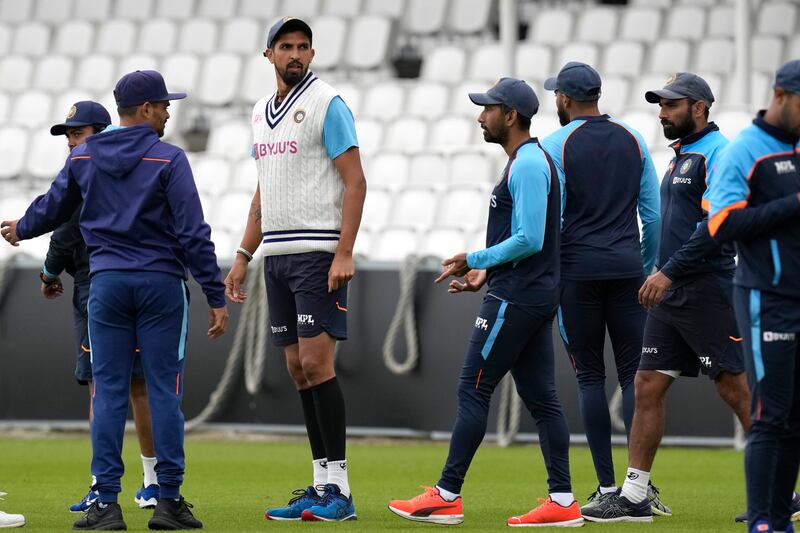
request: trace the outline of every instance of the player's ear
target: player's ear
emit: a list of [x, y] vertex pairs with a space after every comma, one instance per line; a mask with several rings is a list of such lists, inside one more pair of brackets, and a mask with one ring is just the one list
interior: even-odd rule
[[313, 60], [313, 59], [315, 56], [315, 50], [316, 49], [312, 48], [310, 50], [310, 56], [309, 65]]
[[264, 57], [266, 57], [270, 62], [270, 63], [274, 64], [274, 54], [272, 49], [271, 48], [267, 48], [263, 53]]

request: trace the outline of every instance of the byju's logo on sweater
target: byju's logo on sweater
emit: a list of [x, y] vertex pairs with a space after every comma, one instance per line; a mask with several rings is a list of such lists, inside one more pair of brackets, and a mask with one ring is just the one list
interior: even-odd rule
[[295, 139], [290, 141], [279, 141], [272, 143], [255, 143], [253, 146], [253, 156], [256, 160], [264, 157], [298, 153], [298, 143]]

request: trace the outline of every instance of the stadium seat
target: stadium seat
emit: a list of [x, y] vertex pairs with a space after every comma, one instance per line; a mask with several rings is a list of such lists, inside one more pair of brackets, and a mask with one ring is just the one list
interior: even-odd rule
[[[767, 36], [754, 36], [751, 41], [751, 52], [750, 63], [753, 70], [773, 75], [778, 68], [784, 63], [783, 58], [783, 39], [779, 37]], [[798, 57], [794, 57], [791, 59], [798, 59]]]
[[[255, 19], [265, 24], [264, 40], [266, 40], [266, 29], [273, 23], [277, 17], [282, 15], [278, 10], [279, 0], [241, 0], [238, 10], [238, 15], [242, 17]], [[263, 46], [266, 47], [266, 42]]]
[[138, 39], [137, 52], [151, 54], [158, 56], [168, 56], [172, 54], [175, 49], [177, 34], [177, 28], [175, 23], [167, 19], [153, 19], [142, 24]]
[[619, 41], [606, 46], [605, 50], [603, 66], [601, 70], [601, 76], [616, 75], [634, 78], [638, 77], [641, 73], [644, 54], [644, 45], [638, 42], [626, 41]]
[[228, 256], [235, 254], [232, 251], [236, 249], [241, 239], [241, 231], [235, 233], [229, 230], [221, 228], [211, 228], [211, 240], [214, 244], [215, 251], [218, 261], [224, 261]]
[[97, 39], [93, 51], [95, 53], [108, 54], [117, 57], [123, 57], [133, 53], [136, 33], [136, 28], [134, 24], [129, 21], [115, 20], [110, 20], [100, 24]]
[[[280, 13], [292, 16], [309, 19], [321, 14], [320, 0], [283, 0]], [[214, 2], [219, 0], [209, 0]]]
[[627, 109], [629, 105], [629, 82], [624, 78], [616, 76], [605, 76], [602, 81], [602, 94], [599, 103], [600, 108], [606, 113], [615, 116]]
[[65, 55], [71, 57], [82, 57], [92, 52], [92, 46], [95, 32], [93, 25], [85, 21], [71, 21], [58, 26], [53, 46], [51, 48], [51, 53]]
[[351, 111], [354, 116], [359, 116], [362, 102], [362, 93], [359, 85], [355, 83], [345, 82], [335, 83], [335, 89], [338, 91], [339, 95], [344, 101]]
[[233, 233], [235, 242], [241, 238], [241, 234], [245, 227], [247, 219], [247, 213], [253, 197], [253, 192], [240, 192], [228, 191], [213, 199], [209, 204], [210, 213], [206, 206], [203, 206], [205, 218], [209, 223], [214, 231], [229, 231]]
[[121, 58], [117, 66], [117, 79], [114, 83], [125, 74], [138, 70], [158, 70], [159, 66], [157, 59], [154, 56], [145, 54], [133, 54]]
[[76, 88], [92, 91], [112, 89], [116, 83], [117, 79], [116, 74], [116, 65], [114, 61], [111, 57], [104, 55], [87, 55], [81, 59], [77, 65], [74, 80], [72, 86]]
[[265, 57], [260, 54], [253, 54], [247, 61], [244, 71], [244, 78], [239, 91], [239, 98], [244, 102], [251, 105], [256, 103], [260, 99], [265, 96], [274, 94], [276, 90], [276, 79], [274, 68]]
[[599, 50], [597, 45], [590, 43], [571, 43], [559, 48], [560, 49], [555, 68], [560, 70], [565, 64], [571, 61], [578, 61], [586, 63], [597, 68], [599, 63]]
[[704, 79], [708, 84], [715, 98], [715, 103], [724, 102], [727, 96], [725, 93], [723, 79], [724, 75], [700, 70], [696, 70], [695, 73]]
[[[462, 82], [453, 89], [450, 100], [451, 104], [450, 108], [453, 113], [457, 115], [464, 116], [471, 119], [476, 119], [483, 108], [472, 103], [468, 96], [469, 93], [476, 92], [486, 92], [491, 86], [493, 82], [479, 81], [472, 80], [470, 81]], [[539, 94], [538, 88], [533, 89]]]
[[800, 35], [793, 37], [788, 43], [787, 46], [787, 55], [785, 58], [785, 62], [793, 59], [800, 58]]
[[176, 54], [165, 57], [160, 71], [163, 75], [169, 89], [179, 91], [191, 92], [196, 86], [200, 65], [200, 61], [196, 56], [189, 54]]
[[33, 72], [33, 65], [30, 59], [19, 56], [12, 56], [8, 55], [0, 59], [0, 90], [11, 92], [18, 92], [23, 91], [29, 88], [31, 79]]
[[758, 11], [758, 17], [756, 27], [756, 34], [788, 37], [792, 37], [796, 36], [796, 30], [797, 8], [796, 4], [785, 2], [766, 2]]
[[41, 57], [48, 53], [50, 37], [50, 29], [42, 23], [32, 22], [18, 26], [15, 31], [12, 43], [11, 51], [16, 54], [34, 57]]
[[650, 112], [644, 111], [635, 111], [626, 113], [620, 117], [623, 122], [640, 133], [648, 147], [653, 146], [655, 142], [661, 143], [664, 135], [658, 134], [657, 129], [660, 129], [657, 107], [653, 105]]
[[414, 116], [429, 120], [440, 117], [447, 112], [447, 108], [449, 96], [449, 90], [447, 86], [439, 83], [433, 83], [421, 82], [411, 86], [405, 106], [405, 116]]
[[159, 1], [156, 5], [156, 17], [177, 20], [185, 20], [191, 18], [195, 12], [195, 0], [171, 0], [167, 2]]
[[210, 195], [213, 199], [228, 189], [228, 184], [230, 180], [230, 162], [224, 158], [207, 155], [198, 158], [191, 164], [195, 183], [199, 192]]
[[381, 146], [383, 139], [383, 127], [380, 121], [364, 119], [356, 120], [356, 132], [359, 143], [359, 147], [362, 157], [374, 154]]
[[630, 7], [622, 11], [621, 29], [619, 35], [619, 39], [646, 42], [652, 42], [658, 39], [660, 35], [662, 17], [660, 9], [641, 7]]
[[[0, 126], [0, 159], [3, 163], [0, 167], [0, 180], [12, 178], [19, 176], [23, 170], [23, 166], [28, 149], [28, 131], [22, 127], [10, 125]], [[4, 212], [3, 215], [13, 216], [12, 212]], [[18, 216], [24, 215], [24, 210]]]
[[669, 78], [673, 74], [659, 73], [652, 73], [643, 75], [633, 82], [631, 87], [631, 91], [628, 98], [628, 104], [629, 108], [635, 108], [653, 110], [653, 105], [646, 102], [644, 96], [647, 91], [663, 88]]
[[484, 227], [468, 237], [467, 250], [474, 251], [481, 250], [486, 248], [486, 231]]
[[96, 22], [106, 21], [111, 18], [111, 0], [75, 0], [75, 6], [71, 18]]
[[235, 13], [236, 1], [200, 0], [199, 9], [197, 13], [197, 16], [208, 19], [223, 21], [233, 18]]
[[[51, 109], [50, 120], [55, 123], [64, 121], [72, 105], [79, 101], [90, 100], [94, 99], [93, 94], [85, 90], [72, 89], [55, 96]], [[112, 119], [116, 118], [115, 107], [107, 109], [111, 115]]]
[[41, 129], [32, 135], [29, 152], [27, 156], [27, 173], [36, 179], [50, 181], [52, 181], [63, 167], [69, 152], [66, 140], [64, 136], [52, 136], [48, 129]]
[[7, 124], [11, 107], [11, 99], [9, 95], [3, 92], [0, 92], [0, 124]]
[[391, 120], [400, 116], [404, 109], [405, 95], [402, 85], [394, 81], [385, 81], [371, 86], [365, 93], [361, 111], [362, 116], [386, 120]]
[[35, 15], [34, 16], [35, 20], [52, 25], [59, 25], [72, 18], [73, 12], [73, 0], [38, 0], [36, 3]]
[[36, 65], [32, 88], [52, 92], [60, 92], [66, 90], [72, 86], [73, 74], [73, 64], [71, 60], [63, 56], [54, 55], [45, 57], [38, 61]]
[[33, 2], [31, 1], [9, 0], [0, 0], [0, 21], [8, 23], [21, 23], [30, 20], [32, 12]]
[[663, 9], [667, 9], [671, 8], [673, 4], [673, 0], [630, 0], [630, 6], [641, 7], [656, 8]]
[[404, 31], [411, 34], [428, 35], [439, 33], [443, 30], [446, 17], [448, 13], [447, 8], [447, 0], [407, 0], [407, 5], [405, 11]]
[[362, 0], [323, 0], [322, 13], [324, 15], [352, 18], [359, 16], [362, 12]]
[[425, 55], [423, 59], [423, 63], [420, 77], [424, 80], [448, 83], [456, 83], [463, 79], [466, 67], [466, 53], [464, 49], [458, 46], [446, 45], [434, 48], [430, 53]]
[[393, 194], [387, 190], [377, 187], [370, 186], [369, 192], [366, 196], [362, 213], [361, 226], [373, 232], [381, 229], [385, 226], [392, 208], [393, 202]]
[[532, 136], [542, 139], [554, 132], [562, 127], [556, 114], [554, 113], [544, 113], [535, 115], [532, 119], [532, 126], [531, 130]]
[[421, 238], [418, 250], [420, 255], [434, 257], [441, 260], [451, 257], [466, 250], [467, 244], [465, 233], [461, 230], [456, 228], [436, 228], [424, 234]]
[[669, 39], [665, 39], [653, 43], [650, 60], [648, 67], [651, 72], [674, 73], [688, 70], [689, 64], [689, 43], [679, 40]]
[[476, 34], [485, 31], [489, 25], [493, 4], [492, 0], [451, 0], [448, 12], [447, 21], [447, 25], [450, 32], [457, 35]]
[[573, 18], [571, 13], [567, 10], [554, 8], [555, 9], [548, 9], [536, 10], [533, 19], [530, 24], [530, 29], [526, 40], [550, 46], [557, 46], [566, 44], [572, 41]]
[[253, 158], [249, 156], [245, 156], [237, 161], [234, 166], [229, 184], [229, 191], [246, 192], [253, 195], [258, 185], [258, 177], [257, 168]]
[[484, 191], [478, 188], [467, 188], [459, 184], [453, 184], [451, 189], [444, 194], [439, 203], [435, 223], [435, 227], [456, 227], [468, 232], [472, 232], [486, 225], [489, 210], [490, 198]]
[[449, 180], [453, 188], [462, 185], [468, 186], [472, 185], [484, 187], [495, 182], [498, 178], [490, 158], [483, 154], [473, 151], [453, 153], [450, 163], [450, 176]]
[[[538, 84], [534, 82], [541, 82], [555, 73], [551, 67], [552, 59], [552, 53], [549, 47], [540, 44], [524, 42], [519, 42], [517, 45], [515, 66], [514, 70], [515, 76], [526, 81], [533, 86]], [[535, 90], [538, 94], [538, 90], [535, 86]]]
[[609, 43], [617, 39], [617, 11], [608, 7], [593, 7], [582, 11], [578, 21], [576, 40], [585, 42], [598, 43], [602, 44]]
[[149, 20], [152, 15], [154, 2], [151, 0], [123, 0], [116, 3], [115, 18], [122, 20], [129, 20], [139, 22]]
[[399, 262], [409, 255], [418, 253], [419, 234], [415, 230], [403, 228], [387, 228], [376, 236], [371, 248], [370, 258], [376, 261], [392, 261]]
[[427, 137], [427, 125], [423, 120], [416, 118], [411, 118], [403, 117], [388, 124], [383, 145], [384, 149], [411, 152], [412, 152], [426, 147]]
[[411, 155], [408, 176], [408, 183], [415, 186], [422, 185], [432, 187], [438, 191], [443, 191], [447, 186], [449, 182], [449, 170], [447, 158], [440, 153], [430, 152], [422, 152]]
[[260, 24], [256, 20], [245, 18], [229, 19], [223, 26], [220, 48], [221, 52], [238, 53], [249, 55], [256, 53], [266, 47], [266, 34]]
[[365, 171], [371, 194], [372, 187], [378, 187], [390, 191], [396, 191], [406, 185], [409, 180], [409, 157], [405, 154], [394, 152], [380, 152], [365, 160]]
[[735, 9], [733, 5], [727, 4], [722, 4], [711, 7], [709, 10], [707, 35], [710, 37], [726, 37], [733, 38], [735, 34]]
[[419, 186], [414, 187], [410, 186], [399, 192], [396, 197], [390, 213], [389, 226], [409, 227], [419, 231], [426, 231], [431, 228], [437, 211], [439, 196], [436, 191], [429, 187]]
[[234, 102], [239, 84], [241, 68], [241, 59], [238, 55], [220, 53], [209, 56], [204, 62], [198, 87], [198, 95], [201, 102], [210, 105], [226, 105]]
[[388, 18], [374, 15], [365, 15], [354, 20], [351, 24], [345, 58], [347, 64], [350, 68], [364, 70], [381, 68], [388, 55], [389, 40], [391, 33], [391, 23]]
[[186, 22], [181, 29], [179, 40], [178, 51], [192, 53], [201, 55], [214, 53], [217, 48], [217, 27], [215, 23], [209, 20], [197, 19], [193, 19]]
[[371, 258], [371, 254], [372, 244], [374, 239], [373, 232], [372, 232], [360, 226], [354, 246], [353, 253], [357, 263], [359, 259], [363, 260]]
[[734, 47], [733, 42], [728, 39], [722, 38], [712, 38], [701, 41], [696, 52], [696, 71], [710, 72], [720, 74], [726, 74], [733, 71], [734, 63]]
[[344, 51], [344, 47], [348, 34], [346, 21], [342, 18], [337, 16], [321, 16], [311, 22], [314, 33], [314, 47], [316, 51], [312, 65], [315, 70], [329, 70], [341, 67]]
[[395, 20], [402, 18], [406, 7], [405, 0], [365, 0], [364, 12], [367, 14], [385, 16]]
[[235, 160], [251, 155], [252, 141], [252, 130], [248, 120], [236, 120], [218, 125], [214, 125], [210, 130], [206, 150], [208, 154]]
[[701, 7], [690, 5], [681, 5], [669, 10], [667, 14], [666, 29], [663, 37], [675, 39], [681, 39], [698, 40], [703, 37], [706, 27], [705, 23], [706, 19], [706, 11]]
[[0, 57], [3, 57], [10, 53], [12, 36], [12, 32], [7, 25], [0, 23]]
[[472, 144], [472, 139], [476, 137], [478, 134], [482, 134], [479, 125], [473, 121], [464, 117], [448, 116], [438, 120], [434, 120], [431, 127], [430, 135], [428, 140], [429, 146], [437, 148], [460, 148]]
[[733, 139], [742, 130], [750, 125], [754, 117], [754, 113], [746, 110], [735, 110], [727, 109], [715, 114], [714, 122], [719, 126], [721, 132], [729, 139]]
[[493, 83], [503, 76], [507, 76], [512, 72], [514, 60], [514, 57], [509, 57], [502, 45], [498, 43], [492, 43], [481, 46], [472, 53], [472, 58], [469, 65], [467, 74], [469, 79], [482, 80]]
[[729, 76], [727, 80], [727, 85], [725, 88], [725, 105], [732, 106], [741, 105], [756, 108], [762, 108], [767, 106], [771, 100], [772, 92], [772, 84], [774, 80], [774, 74], [768, 74], [755, 72], [750, 77], [750, 97], [747, 102], [743, 98], [735, 76]]

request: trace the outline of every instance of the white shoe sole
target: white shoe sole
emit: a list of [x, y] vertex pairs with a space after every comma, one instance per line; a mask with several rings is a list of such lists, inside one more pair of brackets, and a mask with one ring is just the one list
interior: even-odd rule
[[437, 524], [444, 525], [457, 525], [463, 523], [464, 519], [463, 514], [443, 515], [433, 515], [426, 517], [422, 517], [412, 516], [411, 514], [395, 508], [387, 506], [390, 511], [401, 517], [411, 521]]
[[637, 517], [631, 517], [627, 516], [615, 518], [607, 519], [595, 518], [597, 517], [583, 516], [584, 519], [591, 522], [602, 523], [627, 522], [653, 522], [653, 516]]
[[267, 520], [274, 521], [300, 521], [301, 519], [300, 517], [296, 518], [277, 517], [269, 515], [270, 514], [266, 513], [264, 515]]
[[582, 527], [585, 523], [583, 518], [560, 522], [540, 523], [524, 523], [516, 524], [506, 523], [510, 527]]
[[153, 508], [157, 505], [158, 501], [156, 498], [151, 498], [146, 500], [142, 498], [135, 498], [135, 503], [142, 509], [149, 508]]

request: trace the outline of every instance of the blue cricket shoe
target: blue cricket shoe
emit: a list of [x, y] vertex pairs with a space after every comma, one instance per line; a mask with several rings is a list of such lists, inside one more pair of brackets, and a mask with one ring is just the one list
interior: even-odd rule
[[148, 509], [155, 508], [160, 498], [160, 487], [156, 484], [152, 484], [146, 487], [144, 485], [136, 492], [135, 499], [135, 503], [142, 509]]
[[342, 494], [338, 485], [332, 484], [327, 484], [324, 486], [325, 492], [319, 503], [303, 511], [302, 516], [302, 521], [340, 521], [353, 520], [357, 519], [352, 496], [346, 497]]
[[313, 486], [309, 486], [305, 489], [297, 489], [291, 493], [295, 496], [290, 499], [287, 506], [279, 508], [271, 508], [266, 510], [264, 514], [265, 518], [269, 520], [284, 521], [300, 520], [304, 511], [319, 503], [322, 499]]
[[74, 504], [69, 507], [70, 512], [75, 513], [86, 513], [91, 506], [99, 497], [99, 493], [91, 487], [89, 491], [83, 499], [79, 502]]

